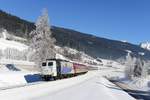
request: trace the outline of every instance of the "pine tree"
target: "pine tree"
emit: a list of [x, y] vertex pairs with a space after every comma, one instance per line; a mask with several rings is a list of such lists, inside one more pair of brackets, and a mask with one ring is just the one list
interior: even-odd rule
[[30, 47], [34, 50], [33, 58], [35, 62], [38, 67], [41, 67], [42, 60], [43, 61], [47, 59], [56, 57], [55, 56], [54, 47], [55, 39], [50, 35], [52, 34], [50, 28], [48, 15], [48, 11], [45, 9], [44, 9], [42, 14], [43, 15], [39, 17], [35, 25], [36, 27], [37, 28], [30, 33], [32, 40], [31, 38], [31, 43]]

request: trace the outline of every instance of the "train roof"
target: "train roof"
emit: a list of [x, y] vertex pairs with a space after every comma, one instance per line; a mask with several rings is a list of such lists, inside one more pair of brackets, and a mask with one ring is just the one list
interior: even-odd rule
[[54, 58], [52, 59], [47, 59], [45, 60], [50, 60], [61, 61], [65, 61], [70, 62], [68, 60], [58, 59]]
[[61, 61], [69, 62], [77, 64], [85, 65], [85, 64], [74, 61], [65, 60], [63, 59], [58, 59], [54, 58], [52, 59], [46, 59], [46, 62], [48, 60]]

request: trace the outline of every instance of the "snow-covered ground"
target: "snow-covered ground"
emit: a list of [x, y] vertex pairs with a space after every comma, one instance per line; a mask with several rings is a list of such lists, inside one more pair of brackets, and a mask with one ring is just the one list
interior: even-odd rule
[[[71, 100], [101, 100], [99, 99], [108, 100], [136, 100], [133, 98], [125, 92], [120, 89], [110, 82], [106, 79], [107, 78], [102, 77], [110, 74], [114, 74], [114, 76], [116, 76], [122, 74], [122, 72], [118, 73], [117, 71], [116, 73], [116, 68], [104, 67], [102, 67], [101, 70], [95, 71], [91, 71], [84, 75], [81, 75], [76, 77], [60, 80], [47, 82], [35, 85], [33, 85], [17, 88], [5, 90], [0, 91], [0, 98], [3, 100], [46, 100], [67, 100], [68, 98]], [[118, 68], [117, 68], [117, 70], [122, 70]]]
[[101, 100], [99, 99], [108, 100], [135, 100], [135, 99], [131, 97], [126, 93], [119, 88], [117, 87], [106, 79], [102, 77], [101, 77], [100, 73], [98, 74], [93, 77], [81, 82], [81, 83], [75, 85], [58, 91], [45, 94], [44, 95], [33, 99], [34, 100], [58, 100], [62, 99], [60, 100], [65, 100], [69, 98], [71, 100]]
[[[11, 87], [20, 86], [26, 85], [26, 84], [37, 81], [41, 81], [41, 77], [37, 74], [39, 74], [39, 72], [35, 70], [33, 71], [31, 71], [32, 68], [29, 69], [31, 70], [27, 70], [28, 69], [30, 68], [27, 68], [21, 66], [25, 65], [29, 65], [26, 67], [31, 67], [30, 64], [32, 65], [32, 63], [28, 62], [26, 62], [27, 64], [23, 64], [23, 62], [26, 63], [24, 62], [26, 61], [22, 61], [22, 62], [18, 61], [15, 62], [15, 60], [8, 60], [10, 61], [6, 60], [0, 60], [0, 89], [11, 88]], [[14, 62], [17, 64], [15, 64], [11, 63]], [[20, 65], [22, 64], [24, 65]]]
[[0, 38], [0, 49], [3, 50], [7, 48], [13, 48], [21, 51], [27, 49], [29, 47], [21, 43], [14, 41], [4, 40], [6, 39]]
[[[24, 85], [26, 85], [32, 82], [36, 82], [41, 81], [39, 76], [37, 74], [40, 72], [31, 72], [31, 70], [23, 70], [23, 68], [21, 64], [26, 64], [24, 65], [30, 66], [34, 65], [34, 63], [26, 61], [10, 60], [5, 59], [1, 59], [0, 62], [1, 66], [0, 67], [0, 89], [3, 89], [11, 87], [24, 86], [26, 87], [22, 87], [10, 89], [0, 91], [0, 98], [2, 98], [2, 100], [45, 100], [65, 100], [69, 98], [71, 99], [69, 100], [86, 100], [84, 99], [91, 100], [98, 100], [102, 98], [104, 99], [102, 100], [121, 100], [119, 99], [126, 100], [134, 100], [134, 98], [133, 98], [110, 82], [105, 78], [103, 77], [118, 77], [123, 76], [123, 72], [124, 66], [123, 66], [116, 62], [107, 60], [105, 59], [101, 59], [104, 66], [99, 66], [100, 70], [96, 71], [91, 71], [84, 75], [79, 76], [67, 79], [60, 80], [48, 82], [46, 82], [39, 84], [27, 86]], [[11, 64], [15, 64], [16, 68], [20, 69], [20, 71], [12, 71], [4, 65], [8, 63]], [[87, 61], [93, 62], [97, 62], [96, 59], [95, 59], [88, 57], [83, 58]], [[59, 54], [57, 54], [57, 57], [63, 59], [68, 59]], [[7, 40], [3, 40], [2, 38], [2, 41], [8, 42], [8, 43], [5, 44], [9, 44], [9, 41]], [[25, 49], [23, 45], [19, 45], [22, 46], [21, 50]], [[18, 45], [19, 44], [15, 44], [14, 46]], [[9, 45], [14, 45], [10, 43], [11, 44]]]
[[39, 77], [39, 72], [20, 71], [11, 71], [8, 69], [4, 67], [2, 68], [0, 68], [0, 89], [10, 88], [13, 87], [26, 85], [30, 83], [40, 81], [42, 80], [40, 76]]
[[[11, 56], [8, 60], [8, 57], [1, 57], [0, 62], [0, 99], [5, 100], [61, 100], [65, 100], [69, 98], [71, 100], [97, 100], [101, 99], [106, 100], [134, 100], [134, 99], [121, 89], [117, 87], [106, 79], [105, 77], [109, 78], [118, 79], [124, 77], [124, 66], [120, 65], [119, 63], [115, 62], [112, 60], [103, 59], [99, 58], [98, 60], [82, 52], [82, 56], [81, 57], [82, 61], [76, 61], [80, 63], [87, 64], [88, 66], [92, 66], [97, 67], [101, 70], [91, 71], [84, 75], [79, 76], [66, 79], [48, 82], [44, 82], [40, 84], [25, 86], [32, 82], [37, 82], [41, 81], [41, 77], [39, 76], [37, 71], [34, 66], [35, 65], [33, 62], [25, 61], [21, 60], [23, 59], [15, 60], [10, 60]], [[13, 37], [16, 39], [12, 40], [7, 40], [6, 32], [3, 32], [3, 38], [0, 38], [0, 49], [2, 53], [6, 52], [7, 56], [10, 56], [10, 52], [13, 55], [15, 50], [23, 51], [28, 49], [28, 46], [22, 43], [20, 43], [13, 40], [22, 40], [21, 38]], [[61, 47], [57, 46], [55, 47], [57, 52], [56, 58], [62, 59], [69, 60], [69, 59], [63, 56], [61, 50], [63, 50]], [[7, 67], [5, 66], [8, 64], [14, 64], [16, 69], [20, 69], [18, 71], [14, 71]], [[70, 52], [74, 54], [74, 53], [78, 53], [79, 51], [67, 47], [66, 49]], [[19, 88], [8, 89], [6, 90], [1, 90], [3, 89], [11, 87], [16, 87], [19, 86]], [[12, 49], [13, 49], [13, 53], [10, 49], [7, 53], [7, 48]], [[16, 56], [12, 57], [16, 59]], [[20, 86], [24, 86], [25, 87], [20, 87]], [[18, 52], [21, 53], [22, 55], [22, 52]]]
[[29, 77], [28, 77], [30, 74], [30, 80], [31, 78], [31, 75], [34, 76], [33, 78], [32, 76], [33, 79], [32, 80], [35, 80], [35, 77], [36, 76], [33, 75], [38, 73], [29, 72], [17, 71], [18, 72], [14, 71], [10, 71], [12, 72], [9, 71], [7, 72], [1, 72], [0, 75], [0, 89], [11, 88], [12, 87], [19, 86], [23, 85], [21, 86], [28, 84]]

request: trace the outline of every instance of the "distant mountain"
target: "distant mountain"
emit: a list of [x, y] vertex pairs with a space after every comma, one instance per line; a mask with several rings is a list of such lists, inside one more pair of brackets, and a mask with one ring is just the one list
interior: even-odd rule
[[[69, 29], [52, 26], [52, 35], [56, 38], [57, 42], [56, 44], [60, 46], [67, 46], [78, 50], [83, 51], [89, 55], [96, 58], [97, 57], [106, 58], [117, 59], [121, 57], [126, 55], [128, 53], [125, 51], [129, 50], [132, 51], [134, 55], [138, 55], [139, 52], [144, 52], [145, 54], [144, 58], [149, 59], [150, 59], [150, 51], [147, 50], [140, 47], [141, 46], [136, 45], [126, 42], [124, 42], [113, 40], [102, 38], [87, 34], [76, 31]], [[0, 28], [4, 28], [8, 30], [11, 34], [22, 37], [29, 39], [29, 32], [35, 28], [34, 23], [26, 21], [10, 14], [8, 14], [2, 11], [0, 11]]]
[[35, 28], [34, 23], [26, 21], [27, 20], [20, 19], [20, 18], [7, 13], [1, 10], [0, 11], [0, 28], [3, 28], [8, 30], [9, 32], [10, 33], [11, 33], [18, 36], [23, 37], [28, 37], [28, 33]]
[[150, 42], [143, 42], [145, 43], [141, 43], [140, 46], [142, 48], [146, 49], [150, 51]]

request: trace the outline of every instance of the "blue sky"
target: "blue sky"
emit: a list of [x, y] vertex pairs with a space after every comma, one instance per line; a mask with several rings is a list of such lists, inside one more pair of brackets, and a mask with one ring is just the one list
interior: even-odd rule
[[74, 29], [81, 32], [92, 34], [97, 36], [102, 37], [118, 40], [125, 40], [135, 44], [139, 44], [141, 42], [150, 41], [150, 0], [0, 0], [0, 9], [10, 13], [24, 19], [34, 22], [38, 17], [41, 13], [42, 8], [47, 8], [49, 12], [49, 14], [51, 25], [53, 25], [67, 28]]

